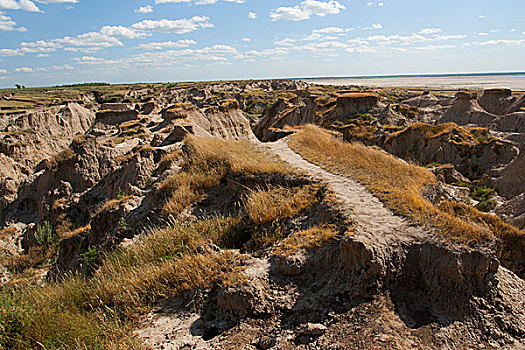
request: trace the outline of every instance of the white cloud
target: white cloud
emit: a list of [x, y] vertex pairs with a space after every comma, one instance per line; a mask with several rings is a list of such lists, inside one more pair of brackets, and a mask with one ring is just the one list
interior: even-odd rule
[[[155, 0], [155, 4], [176, 3], [188, 3], [198, 5], [206, 5], [213, 4], [219, 1], [220, 0]], [[225, 2], [240, 3], [244, 3], [244, 0], [224, 0]]]
[[0, 74], [7, 74], [8, 71], [5, 69], [0, 69]]
[[191, 46], [196, 44], [195, 40], [190, 40], [186, 39], [184, 40], [180, 40], [176, 42], [169, 41], [165, 42], [154, 42], [141, 44], [137, 46], [137, 49], [150, 50], [160, 50], [170, 48], [183, 48]]
[[442, 32], [442, 29], [440, 28], [424, 28], [426, 29], [422, 29], [418, 34], [436, 34]]
[[34, 70], [32, 68], [26, 67], [20, 67], [15, 69], [15, 72], [32, 73]]
[[242, 41], [246, 42], [250, 42], [252, 40], [249, 38], [244, 37], [243, 39], [242, 37]]
[[0, 31], [16, 31], [25, 32], [27, 29], [24, 27], [16, 27], [16, 22], [15, 22], [8, 16], [3, 13], [5, 12], [0, 11]]
[[37, 7], [33, 1], [29, 0], [0, 0], [0, 9], [4, 9], [21, 10], [32, 12], [43, 12]]
[[427, 46], [419, 47], [415, 48], [418, 50], [425, 51], [431, 51], [443, 49], [447, 49], [456, 48], [456, 46], [454, 45], [429, 45]]
[[101, 28], [100, 32], [102, 35], [111, 36], [121, 37], [129, 39], [133, 39], [146, 37], [147, 35], [146, 33], [138, 31], [134, 29], [122, 26], [105, 26]]
[[36, 0], [39, 2], [46, 3], [44, 4], [53, 3], [77, 3], [80, 1], [76, 0]]
[[474, 45], [479, 46], [487, 46], [502, 45], [515, 46], [519, 46], [525, 44], [525, 39], [519, 40], [497, 39], [499, 40], [491, 40], [479, 42], [470, 42], [464, 45], [466, 46], [470, 46]]
[[258, 15], [257, 14], [253, 12], [249, 12], [248, 14], [248, 18], [251, 19], [257, 19], [258, 17]]
[[137, 30], [148, 31], [155, 31], [165, 33], [185, 34], [202, 28], [210, 28], [215, 26], [208, 22], [209, 18], [200, 16], [196, 16], [191, 18], [186, 18], [175, 20], [161, 19], [163, 20], [145, 20], [134, 24], [130, 27]]
[[239, 55], [239, 52], [233, 47], [226, 45], [216, 45], [199, 49], [170, 50], [159, 52], [146, 52], [129, 57], [120, 59], [110, 60], [98, 57], [90, 56], [84, 56], [72, 59], [79, 64], [90, 65], [110, 65], [116, 68], [133, 68], [149, 66], [150, 67], [160, 67], [164, 68], [168, 66], [190, 64], [229, 64], [229, 59]]
[[486, 17], [483, 15], [479, 15], [478, 17], [479, 19], [483, 19]]
[[145, 5], [147, 6], [140, 7], [133, 12], [138, 13], [144, 14], [151, 13], [154, 11], [152, 6], [150, 5]]
[[369, 27], [364, 27], [363, 30], [373, 30], [382, 29], [383, 27], [380, 23], [376, 23], [374, 24], [373, 24]]
[[466, 38], [466, 35], [434, 35], [434, 40], [438, 41], [457, 40], [463, 39]]
[[324, 17], [323, 16], [331, 14], [337, 14], [346, 7], [337, 1], [335, 0], [324, 1], [310, 0], [304, 0], [301, 4], [293, 7], [280, 7], [271, 11], [270, 16], [273, 21], [282, 20], [300, 21], [309, 19], [313, 15]]
[[320, 29], [314, 30], [313, 29], [313, 33], [330, 34], [338, 33], [342, 33], [347, 32], [352, 30], [352, 28], [344, 28], [346, 29], [335, 27], [328, 27]]
[[119, 46], [123, 46], [123, 44], [115, 37], [102, 34], [98, 32], [90, 32], [72, 37], [68, 36], [61, 38], [49, 40], [41, 40], [33, 42], [23, 42], [20, 44], [21, 48], [14, 50], [17, 54], [30, 53], [52, 52], [58, 49], [64, 49], [65, 51], [78, 52], [94, 52], [104, 48]]

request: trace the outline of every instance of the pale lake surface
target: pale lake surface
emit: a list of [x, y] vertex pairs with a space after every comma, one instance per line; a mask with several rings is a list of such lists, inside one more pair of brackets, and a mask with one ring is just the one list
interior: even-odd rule
[[525, 74], [517, 75], [492, 75], [460, 76], [432, 76], [428, 77], [422, 76], [398, 77], [381, 77], [327, 78], [322, 78], [300, 79], [311, 83], [329, 85], [351, 85], [364, 86], [387, 87], [415, 87], [441, 89], [461, 89], [459, 88], [472, 89], [507, 88], [516, 91], [525, 91]]

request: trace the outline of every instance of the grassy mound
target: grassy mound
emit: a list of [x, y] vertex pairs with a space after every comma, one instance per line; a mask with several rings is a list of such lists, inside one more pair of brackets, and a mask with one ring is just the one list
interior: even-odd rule
[[[308, 160], [332, 171], [350, 176], [361, 183], [397, 214], [408, 218], [414, 223], [432, 228], [446, 237], [466, 243], [483, 241], [499, 238], [504, 242], [507, 252], [515, 251], [516, 245], [522, 246], [525, 241], [525, 233], [503, 222], [500, 218], [483, 213], [474, 208], [468, 207], [468, 218], [456, 210], [452, 210], [450, 206], [436, 206], [423, 196], [424, 191], [437, 183], [434, 175], [424, 168], [403, 161], [375, 147], [367, 147], [358, 143], [349, 143], [336, 139], [329, 132], [314, 126], [305, 126], [303, 131], [293, 136], [290, 141], [290, 147]], [[504, 263], [523, 277], [523, 251], [520, 256], [504, 253], [503, 258]], [[444, 131], [439, 129], [437, 133]]]

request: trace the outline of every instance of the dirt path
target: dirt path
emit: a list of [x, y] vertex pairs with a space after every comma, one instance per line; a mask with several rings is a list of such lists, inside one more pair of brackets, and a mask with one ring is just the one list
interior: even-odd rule
[[355, 221], [359, 233], [383, 244], [399, 243], [403, 241], [410, 240], [423, 237], [424, 233], [421, 229], [411, 226], [402, 218], [393, 214], [389, 209], [385, 207], [381, 201], [372, 194], [362, 185], [348, 177], [334, 174], [327, 171], [318, 166], [307, 161], [290, 149], [287, 143], [287, 139], [282, 139], [273, 143], [267, 143], [262, 145], [278, 156], [284, 161], [295, 168], [304, 172], [326, 183], [335, 194], [340, 201], [347, 216]]

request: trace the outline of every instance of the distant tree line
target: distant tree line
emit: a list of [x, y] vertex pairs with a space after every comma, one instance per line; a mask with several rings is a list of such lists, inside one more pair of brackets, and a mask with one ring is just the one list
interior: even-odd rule
[[110, 85], [109, 83], [101, 82], [92, 82], [88, 83], [82, 83], [74, 84], [60, 85], [56, 85], [56, 87], [87, 87], [102, 86], [106, 86]]

